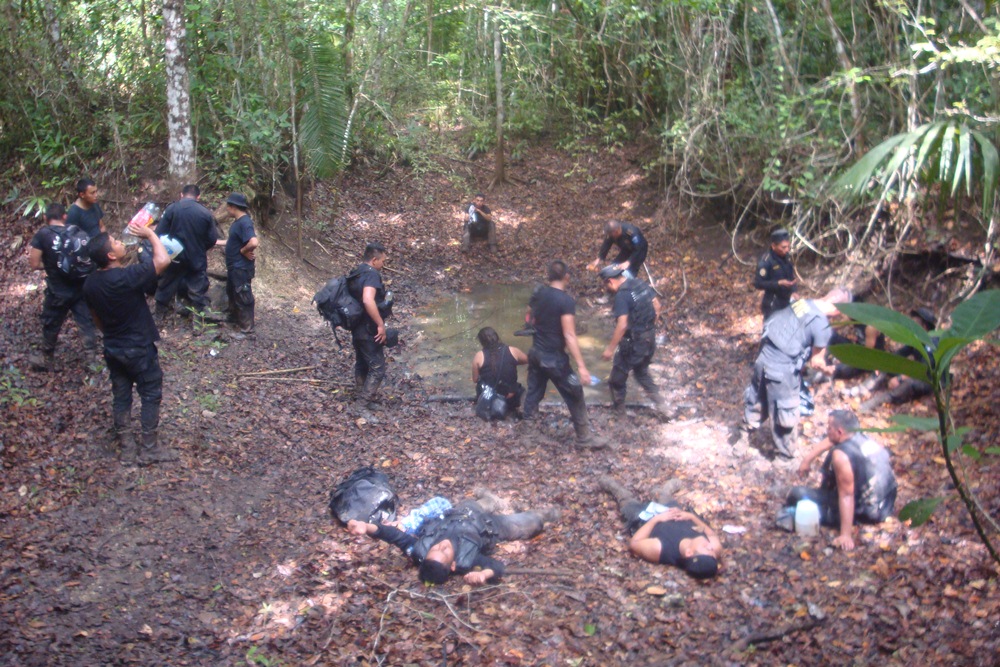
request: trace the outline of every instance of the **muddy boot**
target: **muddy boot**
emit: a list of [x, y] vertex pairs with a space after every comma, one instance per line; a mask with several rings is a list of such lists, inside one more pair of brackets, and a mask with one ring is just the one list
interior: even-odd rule
[[376, 396], [383, 379], [375, 379], [369, 376], [365, 380], [357, 401], [359, 403], [363, 403], [368, 410], [374, 412], [383, 410], [381, 406], [376, 400]]
[[680, 413], [678, 409], [673, 408], [665, 399], [659, 396], [653, 397], [654, 403], [654, 409], [662, 420], [669, 422], [676, 420]]
[[673, 501], [673, 495], [682, 488], [682, 482], [678, 479], [671, 479], [659, 487], [656, 492], [656, 502], [663, 505], [667, 505]]
[[620, 506], [633, 498], [632, 496], [623, 485], [609, 475], [602, 475], [597, 478], [598, 487], [613, 496]]
[[163, 327], [165, 324], [167, 319], [171, 312], [170, 306], [156, 302], [155, 310], [153, 316], [155, 325], [159, 328]]
[[558, 522], [561, 518], [561, 509], [552, 507], [554, 508], [547, 508], [535, 511], [541, 519], [544, 524]]
[[127, 411], [113, 414], [113, 436], [111, 444], [107, 452], [110, 456], [117, 454], [122, 465], [135, 465], [137, 452], [136, 442], [132, 431], [130, 415]]
[[157, 463], [175, 461], [178, 459], [178, 454], [173, 450], [158, 443], [158, 434], [156, 430], [142, 433], [142, 445], [138, 457], [139, 465], [146, 466]]
[[485, 511], [496, 514], [504, 514], [513, 512], [509, 502], [506, 502], [487, 489], [478, 487], [473, 490], [473, 495], [478, 503]]

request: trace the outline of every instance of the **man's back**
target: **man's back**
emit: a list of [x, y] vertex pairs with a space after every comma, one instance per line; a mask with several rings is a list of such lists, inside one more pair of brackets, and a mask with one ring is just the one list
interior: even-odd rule
[[180, 259], [193, 268], [204, 268], [207, 264], [206, 251], [215, 245], [218, 238], [214, 216], [209, 210], [194, 199], [185, 197], [168, 206], [156, 229], [158, 235], [169, 234], [178, 239], [185, 249]]
[[541, 352], [563, 352], [565, 347], [565, 340], [562, 327], [562, 315], [575, 315], [575, 300], [563, 290], [548, 286], [539, 289], [533, 297], [530, 304], [535, 326], [534, 347]]
[[855, 433], [849, 438], [834, 446], [823, 465], [822, 488], [837, 489], [837, 483], [832, 464], [833, 452], [842, 451], [850, 462], [854, 478], [855, 500], [855, 516], [860, 519], [875, 522], [882, 522], [892, 512], [897, 492], [897, 484], [891, 466], [888, 450], [875, 441], [860, 433]]

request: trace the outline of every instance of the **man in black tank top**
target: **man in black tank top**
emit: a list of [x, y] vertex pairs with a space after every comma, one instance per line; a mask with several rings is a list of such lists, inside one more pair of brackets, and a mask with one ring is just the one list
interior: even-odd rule
[[829, 450], [822, 467], [822, 480], [819, 488], [795, 486], [786, 498], [785, 508], [794, 508], [800, 500], [809, 499], [819, 505], [821, 525], [839, 528], [839, 534], [832, 544], [848, 551], [854, 549], [853, 526], [855, 521], [866, 523], [881, 523], [892, 513], [897, 493], [897, 486], [887, 450], [860, 432], [860, 422], [851, 410], [833, 410], [829, 416], [827, 437], [808, 453], [799, 468], [800, 475], [808, 475], [812, 461], [822, 453]]
[[494, 394], [505, 398], [506, 410], [504, 417], [517, 413], [525, 389], [517, 380], [517, 366], [528, 364], [527, 354], [517, 348], [505, 345], [492, 327], [484, 327], [476, 335], [483, 349], [475, 354], [473, 361], [472, 379], [476, 386], [476, 394], [477, 400], [487, 387], [491, 388]]
[[597, 480], [600, 488], [615, 497], [631, 538], [628, 547], [633, 554], [651, 563], [679, 566], [694, 578], [705, 579], [713, 577], [717, 574], [722, 551], [722, 546], [715, 531], [693, 512], [682, 510], [672, 497], [666, 485], [662, 490], [658, 503], [641, 502], [618, 482], [609, 476], [602, 476]]

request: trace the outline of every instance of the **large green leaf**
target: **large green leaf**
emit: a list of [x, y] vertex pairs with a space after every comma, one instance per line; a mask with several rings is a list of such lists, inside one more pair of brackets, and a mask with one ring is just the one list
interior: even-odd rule
[[912, 526], [917, 527], [922, 525], [928, 521], [935, 510], [942, 501], [942, 497], [933, 497], [912, 501], [905, 506], [899, 513], [899, 520], [902, 521], [910, 520]]
[[889, 138], [870, 150], [850, 168], [834, 181], [834, 187], [847, 193], [852, 197], [856, 198], [866, 191], [871, 180], [878, 171], [878, 167], [887, 156], [893, 153], [897, 146], [906, 139], [906, 134], [899, 134]]
[[904, 375], [925, 382], [929, 381], [927, 366], [913, 360], [883, 351], [871, 349], [862, 345], [850, 344], [830, 346], [830, 351], [837, 359], [855, 368], [872, 371], [880, 371]]
[[967, 194], [971, 194], [971, 179], [973, 178], [972, 163], [972, 156], [970, 134], [968, 126], [964, 124], [959, 127], [959, 157], [960, 161], [956, 166], [951, 189], [951, 196], [955, 195], [961, 183], [964, 172], [966, 189]]
[[341, 55], [331, 42], [324, 40], [299, 43], [294, 54], [300, 65], [302, 94], [299, 127], [299, 139], [305, 161], [317, 177], [326, 177], [334, 174], [345, 166], [342, 159], [345, 153], [342, 149], [347, 135], [347, 106], [342, 86], [343, 77], [341, 65]]
[[988, 137], [978, 132], [973, 132], [973, 137], [979, 146], [980, 153], [982, 157], [983, 171], [982, 181], [983, 187], [983, 198], [982, 207], [984, 215], [992, 209], [998, 178], [1000, 178], [1000, 154]]
[[935, 360], [935, 367], [938, 373], [939, 377], [944, 377], [949, 367], [954, 356], [966, 346], [976, 340], [975, 338], [967, 338], [945, 337], [940, 340], [934, 354]]
[[931, 338], [926, 331], [910, 318], [893, 310], [872, 304], [859, 303], [840, 304], [836, 307], [843, 313], [857, 322], [872, 326], [895, 341], [915, 348], [922, 351], [925, 345], [931, 345]]
[[894, 416], [889, 420], [894, 423], [909, 429], [924, 431], [938, 431], [940, 423], [938, 417], [918, 417], [911, 415], [899, 414]]
[[975, 295], [955, 308], [951, 317], [953, 323], [948, 335], [960, 338], [980, 338], [996, 330], [1000, 325], [1000, 290], [988, 290]]

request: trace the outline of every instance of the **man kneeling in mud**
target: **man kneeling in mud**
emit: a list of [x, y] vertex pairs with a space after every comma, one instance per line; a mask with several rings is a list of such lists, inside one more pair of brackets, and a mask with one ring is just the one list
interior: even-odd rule
[[631, 535], [629, 549], [635, 556], [652, 563], [678, 566], [696, 579], [709, 579], [717, 574], [723, 547], [715, 532], [702, 519], [692, 512], [683, 510], [672, 499], [669, 488], [665, 485], [658, 503], [642, 502], [626, 490], [619, 482], [608, 476], [601, 476], [598, 480], [599, 487], [614, 497]]
[[354, 535], [368, 535], [396, 546], [419, 567], [419, 579], [426, 583], [442, 585], [452, 573], [462, 575], [466, 583], [474, 585], [497, 582], [505, 572], [505, 564], [489, 556], [498, 542], [531, 539], [541, 532], [545, 523], [558, 520], [560, 514], [557, 508], [504, 515], [493, 512], [499, 506], [499, 499], [487, 492], [479, 492], [477, 500], [464, 500], [441, 516], [426, 519], [413, 535], [388, 525], [352, 520], [347, 523], [347, 530]]

